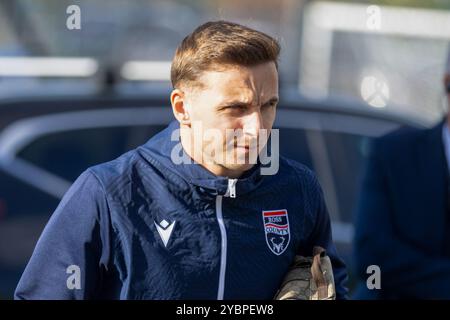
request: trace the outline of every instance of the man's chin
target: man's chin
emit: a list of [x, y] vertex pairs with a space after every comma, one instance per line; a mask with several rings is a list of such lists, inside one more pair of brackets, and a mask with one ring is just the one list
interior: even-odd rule
[[247, 163], [243, 164], [230, 164], [224, 165], [224, 166], [227, 170], [239, 172], [244, 172], [251, 169], [255, 164], [253, 163]]

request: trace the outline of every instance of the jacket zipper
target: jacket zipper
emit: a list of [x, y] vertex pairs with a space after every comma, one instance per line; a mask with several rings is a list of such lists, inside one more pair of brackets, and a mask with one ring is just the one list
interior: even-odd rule
[[236, 196], [236, 184], [238, 180], [239, 179], [229, 179], [228, 182], [228, 186], [227, 191], [225, 195], [225, 197], [235, 198]]
[[[223, 196], [218, 195], [216, 198], [216, 214], [221, 234], [221, 255], [219, 277], [219, 283], [218, 287], [217, 300], [223, 300], [224, 296], [225, 280], [226, 267], [227, 253], [227, 235], [225, 225], [223, 219], [222, 208], [222, 204]], [[224, 196], [234, 198], [236, 197], [236, 187], [237, 179], [228, 179], [228, 186], [226, 194]]]

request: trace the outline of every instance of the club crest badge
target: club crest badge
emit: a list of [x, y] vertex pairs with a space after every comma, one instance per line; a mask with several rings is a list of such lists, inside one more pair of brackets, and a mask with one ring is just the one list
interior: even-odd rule
[[289, 225], [288, 214], [286, 208], [281, 210], [263, 211], [263, 218], [266, 241], [269, 248], [273, 253], [277, 255], [281, 255], [287, 248], [290, 240], [290, 230]]

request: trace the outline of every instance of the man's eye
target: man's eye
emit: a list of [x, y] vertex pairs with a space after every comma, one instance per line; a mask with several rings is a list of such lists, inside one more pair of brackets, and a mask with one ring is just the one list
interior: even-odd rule
[[241, 111], [246, 109], [245, 106], [239, 105], [231, 105], [233, 106], [228, 106], [227, 109], [236, 110], [237, 110]]
[[272, 108], [276, 106], [278, 104], [275, 102], [269, 102], [270, 103], [266, 103], [264, 106], [263, 104], [263, 108]]

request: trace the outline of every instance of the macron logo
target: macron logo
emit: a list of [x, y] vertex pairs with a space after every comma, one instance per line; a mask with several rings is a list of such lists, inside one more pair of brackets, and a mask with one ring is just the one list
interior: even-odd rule
[[176, 221], [173, 221], [170, 225], [166, 220], [162, 220], [159, 224], [155, 222], [154, 223], [161, 238], [165, 247], [167, 247], [168, 242], [172, 233]]

